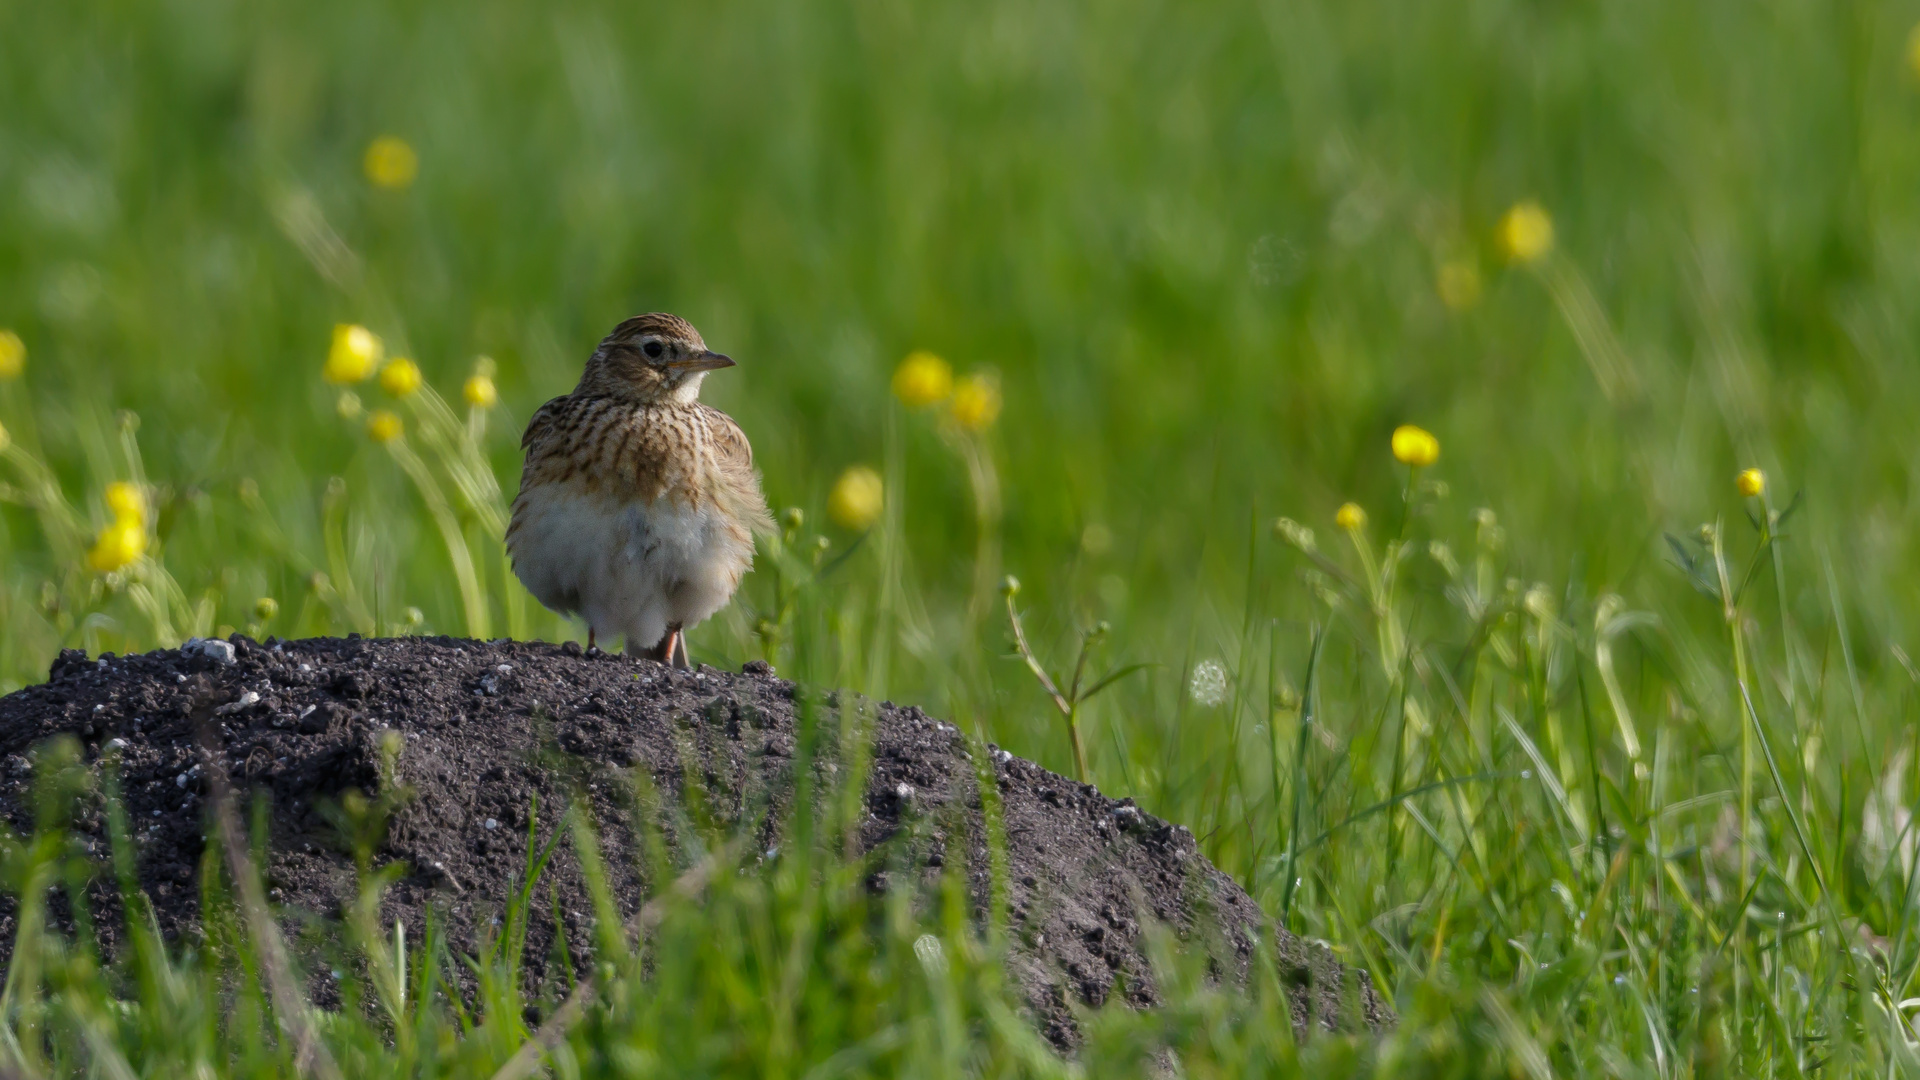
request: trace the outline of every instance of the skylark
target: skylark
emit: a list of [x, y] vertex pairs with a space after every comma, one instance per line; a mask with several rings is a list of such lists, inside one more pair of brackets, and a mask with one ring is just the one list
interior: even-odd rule
[[591, 642], [624, 634], [628, 651], [687, 668], [684, 632], [725, 606], [753, 561], [753, 533], [773, 528], [754, 467], [748, 439], [730, 416], [697, 400], [707, 372], [735, 365], [730, 357], [710, 351], [695, 328], [674, 314], [654, 313], [624, 320], [599, 344], [573, 393], [549, 401], [535, 413], [522, 439], [526, 458], [506, 540], [516, 575], [540, 602], [558, 613], [585, 617]]

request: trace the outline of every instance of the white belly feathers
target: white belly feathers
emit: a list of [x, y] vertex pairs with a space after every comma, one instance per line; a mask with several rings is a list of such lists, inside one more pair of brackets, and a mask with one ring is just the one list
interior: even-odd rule
[[710, 500], [694, 510], [666, 495], [648, 505], [615, 499], [562, 484], [536, 487], [522, 492], [518, 528], [510, 545], [516, 573], [539, 602], [556, 611], [580, 614], [604, 641], [623, 633], [629, 649], [652, 647], [674, 626], [691, 628], [725, 605], [752, 560], [752, 542], [730, 529]]

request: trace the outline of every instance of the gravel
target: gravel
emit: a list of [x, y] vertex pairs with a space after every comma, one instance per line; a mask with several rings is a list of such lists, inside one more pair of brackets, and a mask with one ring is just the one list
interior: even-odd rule
[[[795, 686], [756, 662], [741, 673], [672, 671], [656, 663], [558, 645], [431, 638], [306, 640], [258, 644], [239, 636], [121, 659], [62, 652], [45, 683], [0, 699], [0, 815], [22, 832], [31, 828], [30, 755], [56, 733], [76, 735], [90, 764], [116, 755], [139, 847], [138, 873], [165, 934], [178, 938], [196, 927], [208, 769], [224, 770], [235, 789], [269, 797], [268, 892], [291, 927], [336, 917], [353, 895], [353, 862], [326, 813], [348, 789], [379, 790], [382, 746], [398, 749], [394, 777], [411, 795], [395, 813], [377, 861], [406, 864], [382, 911], [418, 940], [429, 907], [439, 907], [455, 948], [470, 948], [504, 903], [509, 878], [524, 864], [529, 822], [543, 844], [572, 797], [592, 803], [620, 907], [633, 912], [650, 892], [629, 828], [633, 769], [645, 768], [662, 791], [682, 797], [689, 781], [701, 788], [706, 810], [727, 822], [761, 822], [753, 851], [778, 853], [777, 813], [790, 806], [796, 742]], [[1244, 979], [1257, 938], [1275, 942], [1298, 1026], [1391, 1025], [1394, 1017], [1363, 972], [1345, 970], [1326, 949], [1276, 930], [1237, 884], [1206, 862], [1188, 830], [991, 746], [985, 747], [1003, 807], [1014, 951], [1009, 962], [1041, 1030], [1062, 1049], [1078, 1042], [1069, 1001], [1150, 1006], [1158, 997], [1144, 951], [1143, 926], [1166, 923], [1192, 948], [1207, 948], [1224, 977]], [[977, 764], [963, 733], [919, 709], [845, 698], [870, 734], [870, 768], [858, 840], [867, 851], [888, 845], [872, 888], [934, 883], [960, 858], [977, 908], [984, 911], [990, 884]], [[557, 890], [560, 928], [546, 888], [536, 890], [526, 956], [530, 981], [544, 979], [556, 932], [579, 962], [591, 946], [590, 901], [565, 843], [548, 868]], [[74, 826], [104, 856], [104, 814], [85, 808]], [[104, 887], [96, 890], [110, 949], [117, 907]], [[12, 942], [12, 903], [0, 908], [0, 942]], [[204, 730], [217, 745], [210, 757], [197, 742]], [[825, 779], [838, 765], [824, 758], [816, 765]]]

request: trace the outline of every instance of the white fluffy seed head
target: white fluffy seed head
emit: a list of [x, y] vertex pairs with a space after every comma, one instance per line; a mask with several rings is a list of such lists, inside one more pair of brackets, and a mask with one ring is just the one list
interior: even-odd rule
[[1207, 659], [1196, 665], [1190, 678], [1190, 694], [1195, 702], [1205, 707], [1218, 707], [1226, 702], [1229, 688], [1228, 674], [1223, 664], [1219, 660]]

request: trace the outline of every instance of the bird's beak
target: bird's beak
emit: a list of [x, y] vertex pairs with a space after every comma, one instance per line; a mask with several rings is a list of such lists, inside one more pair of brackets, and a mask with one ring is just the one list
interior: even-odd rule
[[735, 361], [728, 356], [710, 351], [704, 352], [669, 362], [666, 366], [673, 370], [681, 372], [699, 372], [735, 366]]

